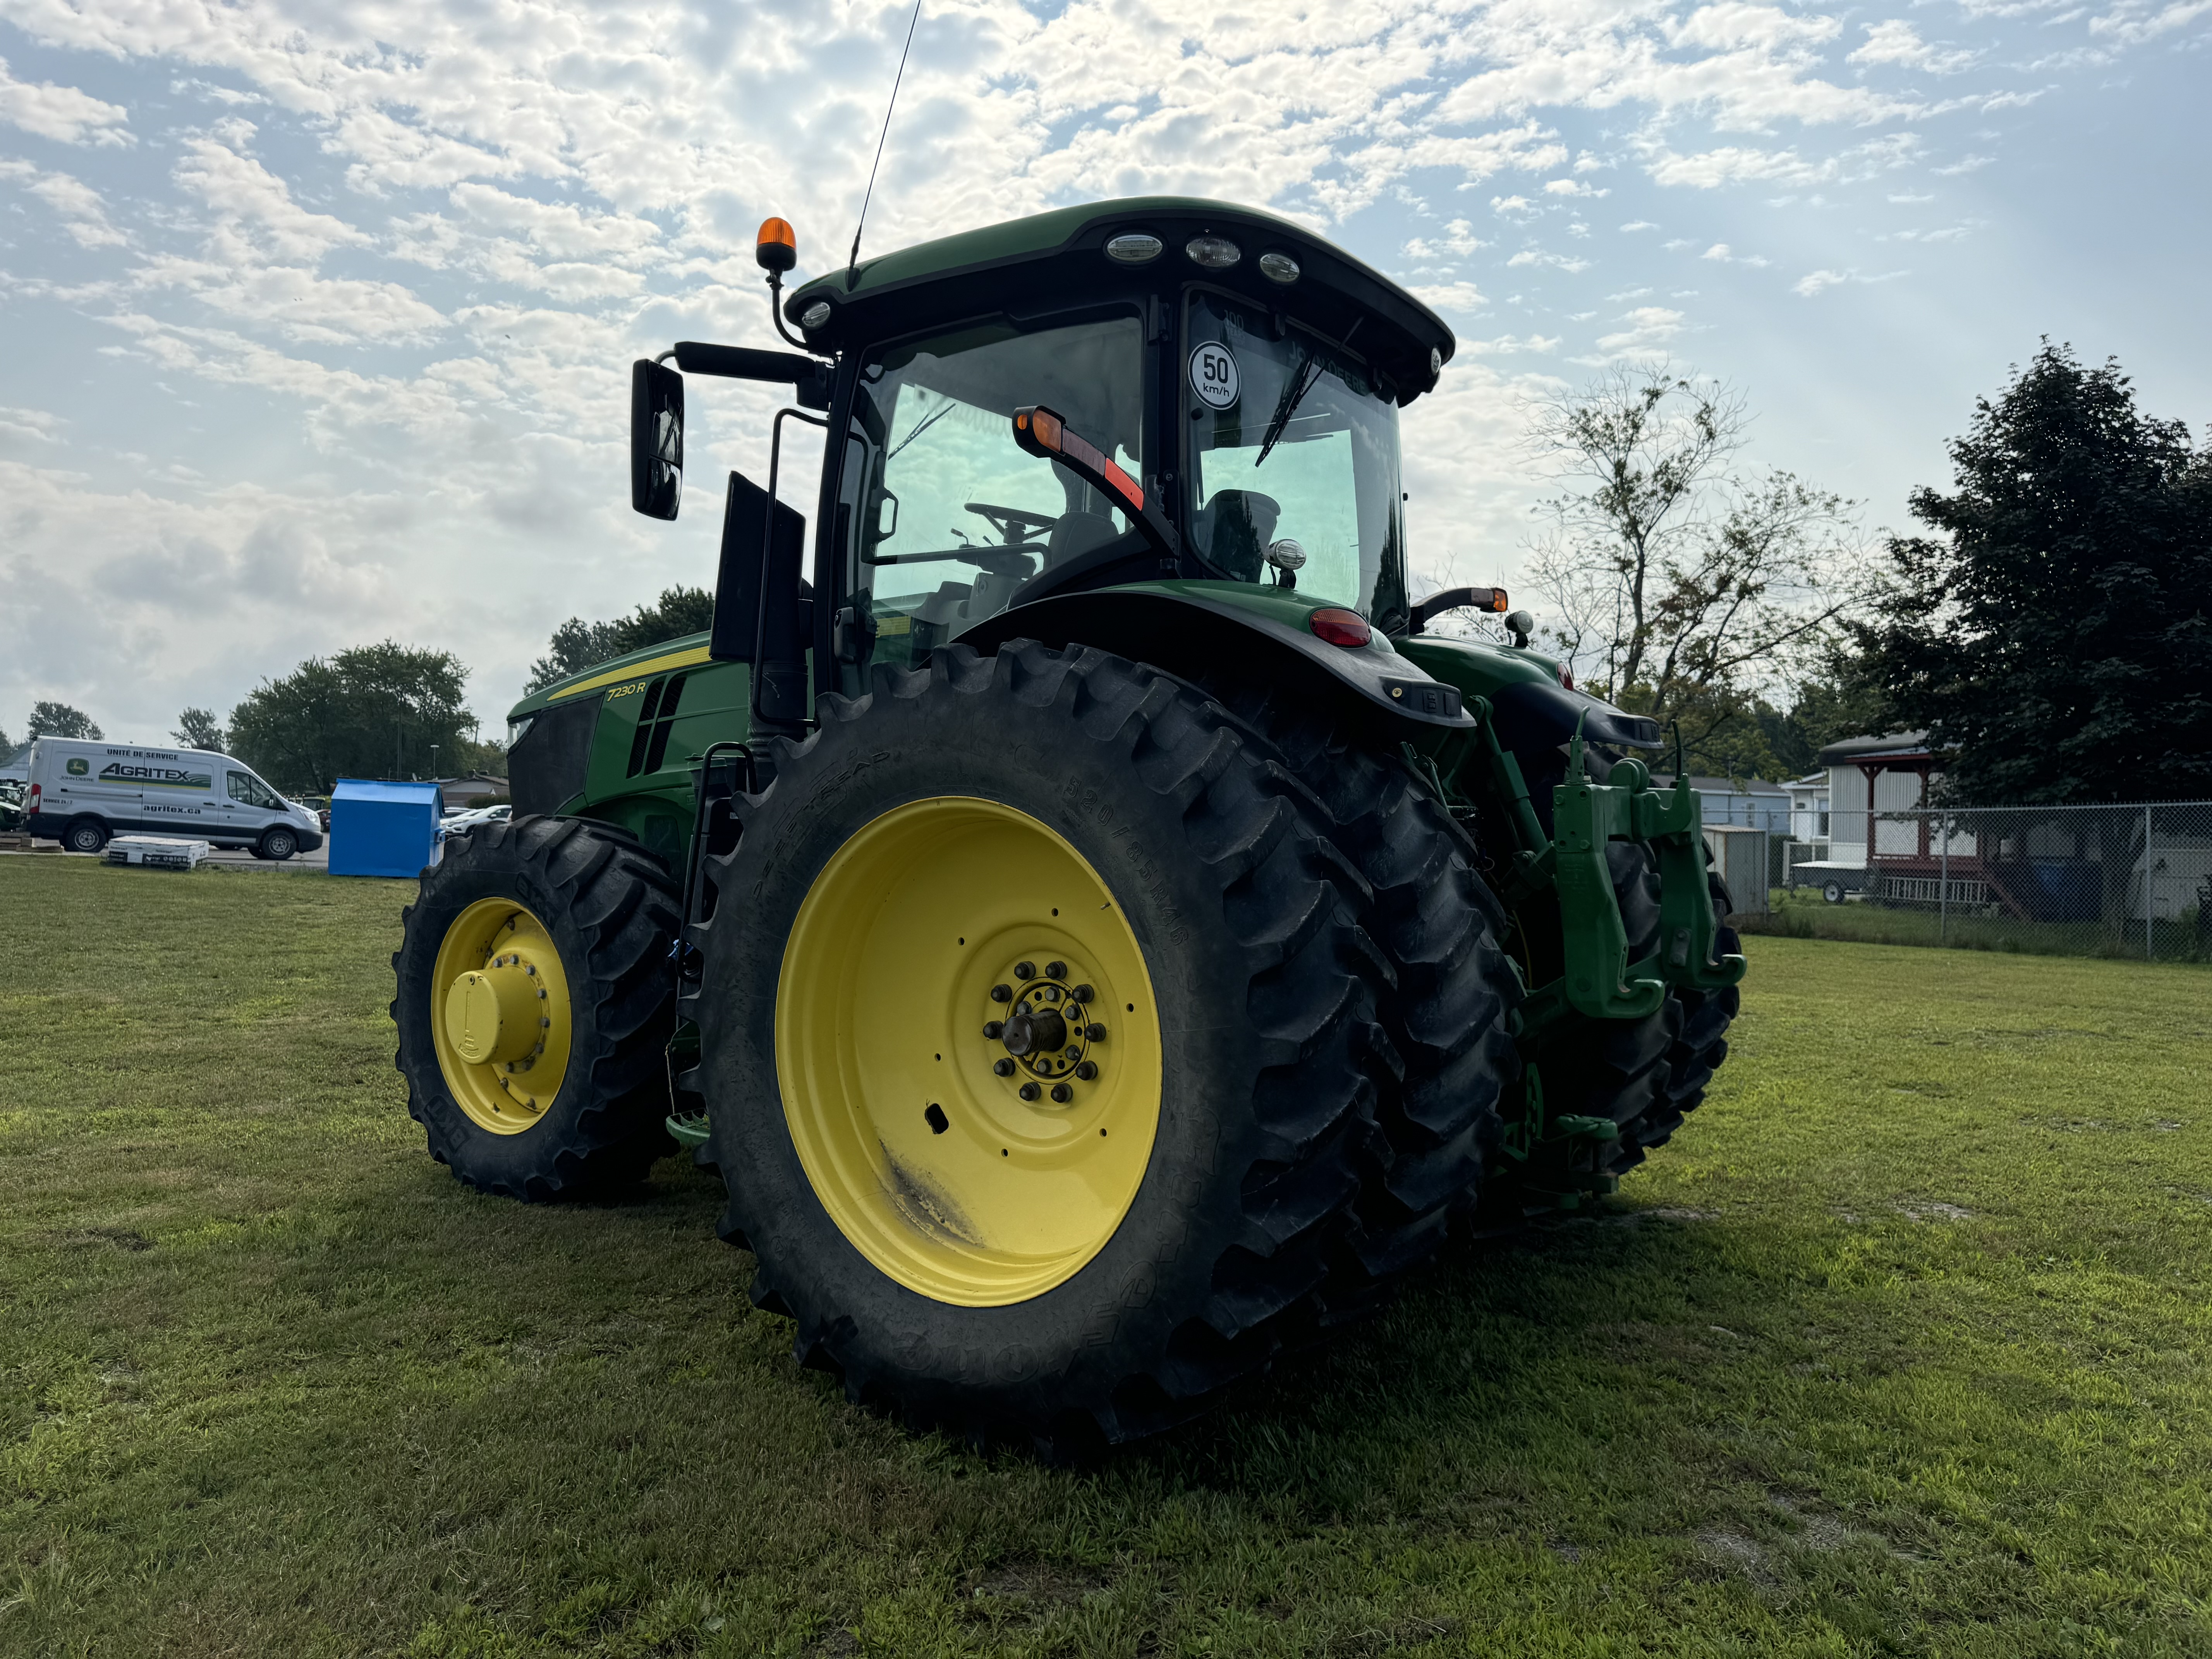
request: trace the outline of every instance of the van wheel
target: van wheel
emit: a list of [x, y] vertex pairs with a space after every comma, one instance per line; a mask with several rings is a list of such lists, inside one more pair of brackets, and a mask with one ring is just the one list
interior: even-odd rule
[[111, 837], [106, 825], [97, 819], [82, 818], [67, 825], [62, 839], [64, 848], [69, 851], [85, 854], [99, 854]]
[[297, 836], [292, 830], [282, 827], [272, 827], [263, 835], [255, 850], [258, 857], [275, 861], [283, 861], [291, 859], [298, 850]]
[[1822, 891], [1825, 902], [1832, 905], [1840, 905], [1844, 902], [1846, 890], [1841, 881], [1831, 880], [1824, 885]]

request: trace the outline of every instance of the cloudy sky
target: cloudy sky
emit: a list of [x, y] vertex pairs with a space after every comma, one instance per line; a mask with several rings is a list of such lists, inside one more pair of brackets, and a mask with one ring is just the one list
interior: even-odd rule
[[[187, 702], [217, 709], [308, 655], [386, 636], [457, 650], [494, 730], [560, 618], [612, 614], [674, 582], [710, 582], [715, 514], [659, 526], [629, 513], [623, 447], [629, 361], [684, 337], [771, 344], [750, 236], [770, 211], [799, 226], [802, 276], [842, 261], [908, 11], [903, 3], [535, 3], [533, 0], [0, 0], [0, 731], [19, 738], [34, 697], [82, 706], [115, 736], [159, 737]], [[2123, 361], [2156, 413], [2212, 422], [2212, 341], [2203, 325], [2212, 0], [1878, 0], [1871, 7], [1626, 0], [1257, 0], [1231, 6], [927, 0], [867, 232], [872, 251], [1069, 202], [1158, 191], [1222, 196], [1295, 216], [1425, 294], [1460, 334], [1460, 359], [1406, 420], [1416, 561], [1474, 580], [1515, 575], [1542, 487], [1521, 443], [1527, 402], [1622, 357], [1658, 353], [1736, 383], [1759, 416], [1751, 456], [1863, 500], [1869, 528], [1903, 523], [1907, 489], [1948, 478], [1942, 443], [2045, 334]], [[763, 466], [763, 400], [711, 382], [695, 398], [694, 465]]]

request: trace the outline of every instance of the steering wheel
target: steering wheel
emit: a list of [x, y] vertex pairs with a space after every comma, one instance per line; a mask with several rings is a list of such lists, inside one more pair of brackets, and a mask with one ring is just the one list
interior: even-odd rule
[[1048, 531], [1061, 515], [1034, 512], [988, 503], [971, 501], [964, 504], [964, 509], [985, 519], [1001, 537], [1003, 545], [1016, 546], [1028, 543], [1036, 533]]

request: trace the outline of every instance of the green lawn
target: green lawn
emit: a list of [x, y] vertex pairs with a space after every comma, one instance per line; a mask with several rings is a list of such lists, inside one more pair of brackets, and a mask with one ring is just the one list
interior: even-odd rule
[[2211, 1653], [2212, 988], [2202, 969], [1756, 938], [1736, 1051], [1709, 1103], [1602, 1213], [1449, 1257], [1384, 1319], [1182, 1436], [1079, 1474], [993, 1459], [870, 1419], [789, 1358], [789, 1326], [746, 1303], [747, 1258], [714, 1241], [717, 1183], [675, 1160], [631, 1203], [543, 1209], [473, 1196], [425, 1157], [392, 1066], [388, 959], [407, 885], [209, 870], [185, 877], [21, 856], [0, 867], [0, 1652], [28, 1655], [990, 1654], [2052, 1655]]
[[[2142, 921], [2050, 922], [1969, 911], [1962, 907], [1942, 915], [1933, 905], [1890, 905], [1853, 899], [1840, 906], [1826, 904], [1817, 888], [1771, 889], [1770, 914], [1738, 918], [1741, 933], [1793, 938], [1835, 939], [1872, 944], [1929, 946], [2011, 953], [2145, 959], [2147, 944]], [[2197, 908], [2191, 906], [2178, 918], [2156, 920], [2148, 943], [2157, 962], [2203, 963], [2212, 957], [2212, 935], [2199, 927]]]

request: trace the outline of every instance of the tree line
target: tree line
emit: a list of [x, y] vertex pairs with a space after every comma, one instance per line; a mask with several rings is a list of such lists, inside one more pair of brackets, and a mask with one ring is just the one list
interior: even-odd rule
[[2047, 342], [1995, 397], [1978, 399], [1966, 433], [1950, 441], [1951, 489], [1917, 488], [1907, 502], [1920, 531], [1866, 538], [1856, 504], [1784, 471], [1739, 469], [1748, 417], [1739, 393], [1669, 367], [1618, 369], [1537, 410], [1534, 443], [1563, 487], [1547, 504], [1530, 568], [1543, 611], [1542, 638], [1588, 690], [1658, 720], [1681, 740], [1687, 770], [1776, 781], [1810, 770], [1821, 747], [1842, 738], [1916, 729], [1948, 756], [1943, 789], [1959, 802], [2042, 805], [2212, 796], [2212, 447], [2193, 444], [2187, 423], [2144, 414], [2118, 362], [2085, 366], [2069, 346]]

